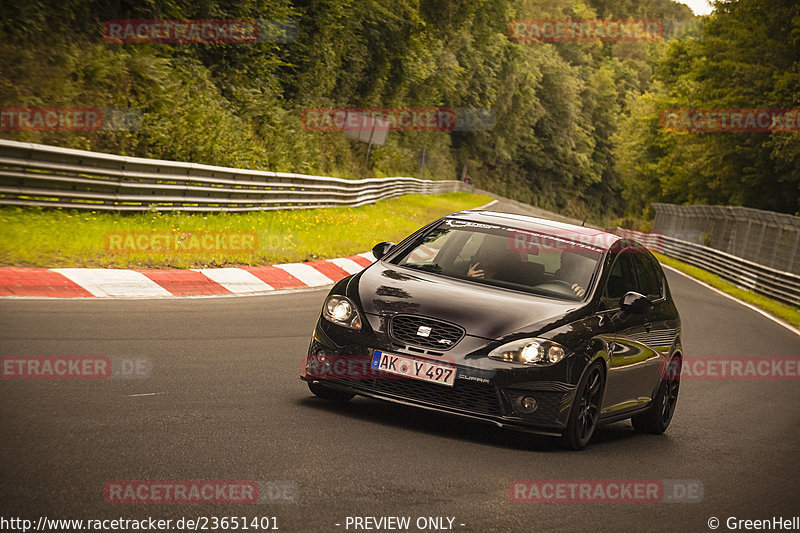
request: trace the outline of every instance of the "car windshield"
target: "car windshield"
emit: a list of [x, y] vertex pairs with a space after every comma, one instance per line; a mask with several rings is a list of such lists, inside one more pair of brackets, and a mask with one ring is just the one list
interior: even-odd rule
[[564, 234], [541, 233], [487, 224], [448, 219], [430, 230], [399, 255], [390, 260], [393, 264], [477, 283], [518, 290], [566, 300], [579, 301], [588, 293], [602, 253], [601, 249]]

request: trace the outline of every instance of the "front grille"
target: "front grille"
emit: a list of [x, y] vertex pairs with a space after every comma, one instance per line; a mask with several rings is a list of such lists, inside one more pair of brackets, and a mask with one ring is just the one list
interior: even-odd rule
[[[392, 338], [400, 343], [414, 345], [432, 349], [445, 351], [453, 347], [463, 338], [465, 333], [464, 329], [458, 326], [432, 318], [410, 315], [396, 315], [391, 318], [389, 326], [389, 333]], [[430, 328], [430, 333], [426, 336], [420, 334], [420, 328]]]
[[478, 414], [493, 416], [502, 416], [502, 411], [495, 387], [474, 382], [459, 380], [451, 387], [402, 377], [394, 378], [389, 377], [367, 380], [357, 380], [343, 379], [336, 382], [361, 390], [389, 395], [410, 401], [428, 404], [438, 407], [453, 408]]

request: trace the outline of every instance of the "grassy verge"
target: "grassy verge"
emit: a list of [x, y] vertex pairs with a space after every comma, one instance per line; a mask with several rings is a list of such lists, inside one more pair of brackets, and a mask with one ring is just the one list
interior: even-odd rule
[[487, 197], [465, 193], [452, 193], [432, 196], [410, 195], [356, 208], [334, 208], [236, 213], [190, 213], [168, 212], [124, 213], [8, 207], [0, 210], [0, 266], [39, 267], [178, 268], [199, 268], [244, 265], [262, 265], [340, 257], [366, 251], [379, 241], [398, 241], [423, 225], [451, 212], [480, 206], [490, 201]]
[[722, 279], [718, 276], [709, 272], [663, 255], [658, 253], [654, 253], [658, 260], [665, 265], [672, 267], [739, 299], [760, 308], [794, 326], [800, 329], [800, 311], [794, 308], [748, 290], [742, 289]]

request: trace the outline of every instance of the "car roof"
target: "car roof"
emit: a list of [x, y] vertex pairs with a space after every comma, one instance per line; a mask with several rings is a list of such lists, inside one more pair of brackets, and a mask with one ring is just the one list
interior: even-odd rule
[[453, 213], [444, 217], [480, 223], [499, 225], [546, 234], [551, 234], [563, 237], [574, 235], [574, 239], [580, 241], [590, 240], [597, 247], [608, 249], [616, 242], [623, 239], [616, 235], [596, 228], [588, 227], [525, 215], [488, 211], [465, 210]]

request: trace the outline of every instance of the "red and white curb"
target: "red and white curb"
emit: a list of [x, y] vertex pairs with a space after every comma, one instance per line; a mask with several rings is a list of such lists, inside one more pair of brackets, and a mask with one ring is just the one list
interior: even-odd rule
[[349, 257], [303, 263], [292, 263], [267, 266], [208, 269], [167, 270], [142, 270], [63, 268], [48, 269], [0, 267], [0, 297], [60, 297], [135, 298], [189, 296], [243, 295], [264, 294], [276, 291], [328, 286], [348, 275], [358, 273], [376, 260], [370, 251]]

